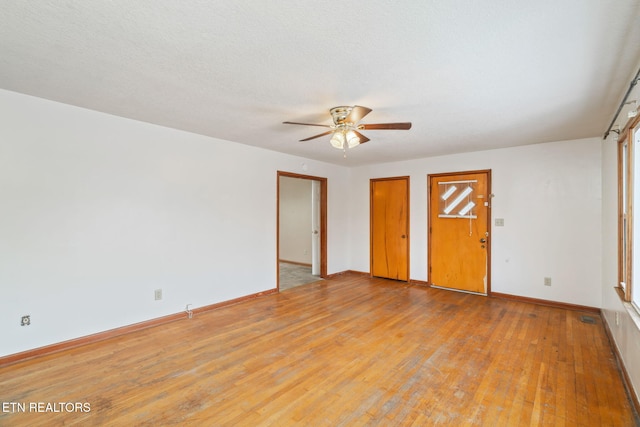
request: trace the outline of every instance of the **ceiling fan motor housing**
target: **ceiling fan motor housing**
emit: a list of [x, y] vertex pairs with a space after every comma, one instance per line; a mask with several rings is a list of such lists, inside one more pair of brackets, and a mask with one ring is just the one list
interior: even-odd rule
[[340, 107], [335, 107], [330, 110], [333, 120], [334, 124], [337, 125], [343, 124], [345, 120], [349, 115], [354, 107], [348, 106], [338, 106]]

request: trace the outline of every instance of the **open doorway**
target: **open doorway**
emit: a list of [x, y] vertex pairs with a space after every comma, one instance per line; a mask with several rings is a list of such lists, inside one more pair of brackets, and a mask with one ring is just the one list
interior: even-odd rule
[[278, 232], [277, 264], [278, 290], [283, 290], [320, 280], [326, 275], [326, 178], [302, 175], [278, 171], [278, 180], [277, 226]]

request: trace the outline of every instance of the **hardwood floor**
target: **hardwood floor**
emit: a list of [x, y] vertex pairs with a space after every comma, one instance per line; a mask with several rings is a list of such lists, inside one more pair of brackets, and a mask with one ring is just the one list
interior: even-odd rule
[[[384, 425], [473, 425], [634, 426], [636, 421], [600, 318], [592, 313], [596, 324], [583, 323], [580, 318], [584, 313], [422, 287], [399, 282], [346, 275], [229, 306], [161, 326], [0, 368], [0, 426], [98, 425], [335, 426]], [[7, 403], [24, 404], [24, 411]]]

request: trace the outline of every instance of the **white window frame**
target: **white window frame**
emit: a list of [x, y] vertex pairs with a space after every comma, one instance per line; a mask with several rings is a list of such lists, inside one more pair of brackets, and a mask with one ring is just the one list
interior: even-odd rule
[[[635, 280], [633, 272], [640, 275], [640, 251], [635, 251], [635, 256], [633, 250], [634, 242], [640, 242], [640, 215], [636, 215], [633, 220], [633, 227], [634, 232], [631, 243], [632, 248], [631, 252], [633, 265], [632, 270], [632, 283], [636, 282], [640, 283], [640, 280]], [[632, 159], [640, 159], [640, 122], [636, 121], [635, 126], [629, 132], [629, 143], [633, 150]], [[630, 202], [633, 208], [633, 200], [640, 200], [640, 160], [632, 163], [633, 168], [631, 181], [636, 183], [632, 199]], [[636, 310], [640, 312], [640, 285], [633, 286], [633, 284], [625, 291], [628, 297], [627, 301], [631, 303]]]
[[628, 125], [620, 134], [618, 141], [618, 270], [618, 291], [621, 299], [632, 306], [636, 311], [640, 313], [640, 285], [634, 286], [635, 278], [638, 274], [638, 283], [640, 283], [640, 251], [634, 251], [635, 242], [640, 242], [640, 215], [634, 217], [634, 200], [640, 200], [640, 161], [634, 159], [640, 159], [640, 117]]

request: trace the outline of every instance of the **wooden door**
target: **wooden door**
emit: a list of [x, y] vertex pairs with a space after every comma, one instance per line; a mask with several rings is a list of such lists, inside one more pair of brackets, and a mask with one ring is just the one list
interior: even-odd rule
[[490, 184], [490, 171], [479, 171], [475, 172], [435, 175], [429, 175], [429, 283], [433, 286], [483, 294], [488, 294], [490, 287], [490, 238], [489, 234]]
[[400, 177], [398, 178], [372, 179], [370, 185], [371, 262], [371, 272], [373, 276], [405, 281], [409, 280], [409, 177]]

